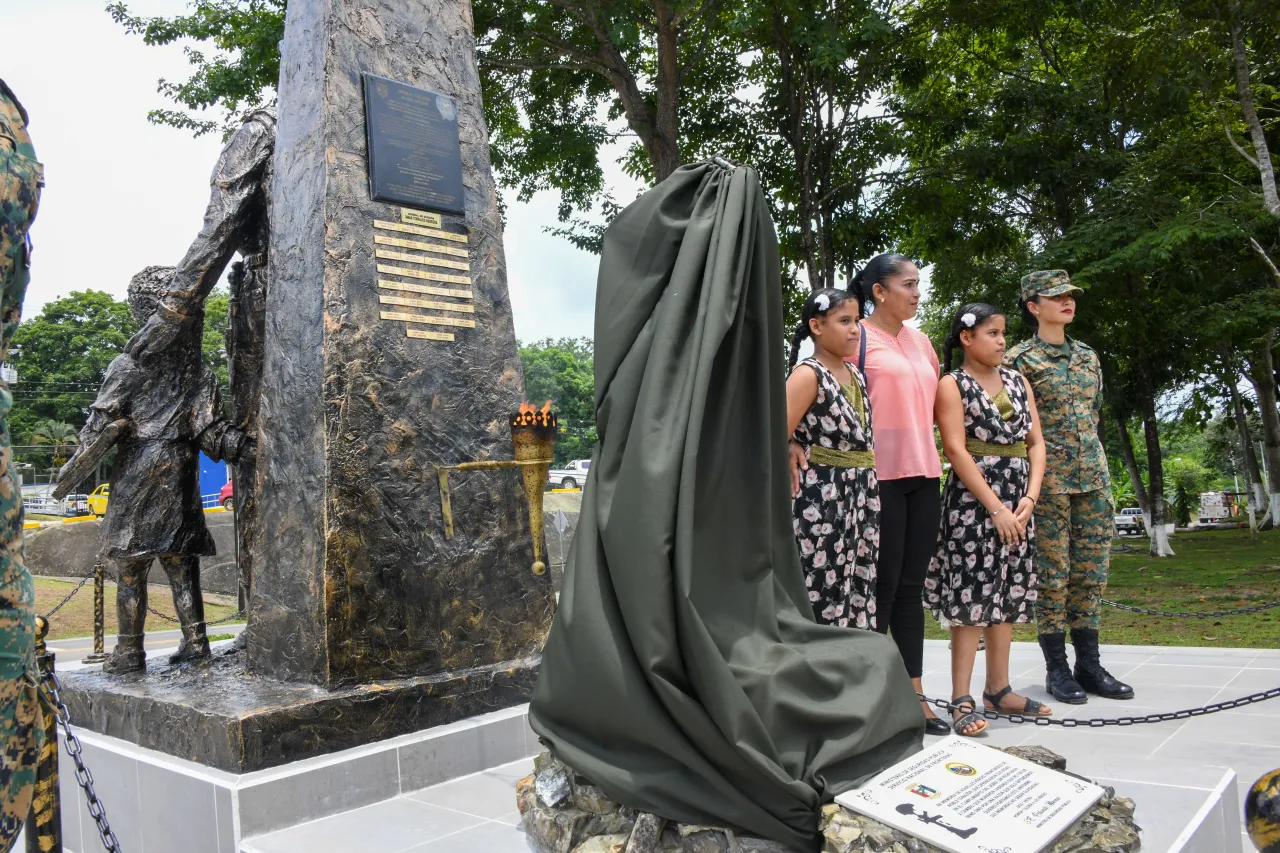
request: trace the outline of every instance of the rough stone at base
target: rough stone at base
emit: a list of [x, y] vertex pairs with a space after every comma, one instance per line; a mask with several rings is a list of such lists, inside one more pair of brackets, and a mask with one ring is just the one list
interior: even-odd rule
[[[537, 853], [792, 853], [778, 842], [742, 834], [728, 828], [677, 824], [650, 814], [641, 814], [610, 800], [586, 779], [544, 752], [535, 759], [535, 773], [517, 783], [517, 804], [523, 819], [528, 840]], [[1139, 829], [1133, 820], [1134, 804], [1108, 787], [1102, 799], [1059, 838], [1045, 853], [1135, 853], [1140, 850]], [[944, 853], [940, 849], [833, 803], [822, 809], [823, 853]], [[1065, 772], [1066, 759], [1042, 747], [1012, 747], [1003, 751], [1037, 764]]]

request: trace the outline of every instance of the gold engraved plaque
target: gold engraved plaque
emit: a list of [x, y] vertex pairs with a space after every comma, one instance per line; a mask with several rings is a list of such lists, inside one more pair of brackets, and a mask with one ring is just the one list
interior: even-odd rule
[[373, 239], [376, 244], [428, 251], [451, 256], [465, 258], [469, 257], [469, 251], [449, 245], [422, 242], [376, 234]]
[[438, 296], [453, 297], [467, 299], [472, 299], [474, 294], [469, 290], [458, 290], [439, 287], [434, 287], [406, 282], [379, 279], [378, 284], [380, 288]]
[[401, 221], [408, 224], [428, 227], [433, 228], [440, 228], [443, 223], [439, 214], [425, 212], [408, 209], [402, 209], [401, 214]]
[[469, 271], [469, 263], [433, 257], [425, 255], [411, 254], [384, 249], [376, 249], [375, 257], [385, 259], [435, 266], [464, 271]]
[[407, 337], [412, 338], [439, 341], [444, 341], [451, 342], [455, 340], [454, 333], [414, 329], [407, 329]]
[[430, 287], [426, 284], [414, 284], [410, 282], [398, 282], [380, 277], [378, 281], [378, 287], [384, 288], [390, 291], [405, 291], [409, 293], [425, 293], [429, 296], [453, 296], [465, 300], [470, 300], [472, 291], [455, 291], [446, 287]]
[[472, 282], [469, 276], [450, 275], [431, 271], [422, 271], [381, 264], [376, 264], [377, 272], [382, 273], [407, 276], [413, 278], [468, 285]]
[[474, 313], [474, 306], [469, 304], [443, 302], [421, 299], [393, 296], [382, 294], [379, 298], [380, 303], [384, 304], [432, 309], [458, 313]]
[[380, 319], [402, 321], [410, 323], [440, 325], [468, 328], [475, 328], [476, 324], [474, 320], [431, 315], [425, 315], [412, 313], [383, 311]]
[[428, 228], [375, 219], [373, 223], [376, 228], [437, 238], [459, 243], [469, 243], [469, 238], [465, 235]]

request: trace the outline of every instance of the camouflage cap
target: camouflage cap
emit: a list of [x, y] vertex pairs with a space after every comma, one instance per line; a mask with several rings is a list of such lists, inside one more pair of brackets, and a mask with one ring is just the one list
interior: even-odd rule
[[1070, 282], [1069, 274], [1064, 270], [1040, 270], [1028, 274], [1021, 279], [1021, 298], [1024, 302], [1039, 296], [1055, 296], [1071, 293], [1083, 293], [1083, 290]]

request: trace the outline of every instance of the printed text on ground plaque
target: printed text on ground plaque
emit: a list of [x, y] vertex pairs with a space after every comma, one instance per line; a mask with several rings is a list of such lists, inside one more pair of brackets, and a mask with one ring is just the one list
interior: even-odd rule
[[1103, 788], [959, 737], [949, 737], [886, 770], [858, 789], [836, 797], [837, 803], [952, 853], [1040, 853], [1103, 796]]

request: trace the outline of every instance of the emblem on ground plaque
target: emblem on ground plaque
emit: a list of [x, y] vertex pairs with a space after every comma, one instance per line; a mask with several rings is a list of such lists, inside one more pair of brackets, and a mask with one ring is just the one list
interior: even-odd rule
[[858, 789], [837, 796], [837, 803], [951, 853], [1040, 853], [1104, 795], [1102, 787], [961, 738], [949, 737], [883, 772]]
[[448, 96], [365, 73], [364, 83], [369, 174], [371, 197], [375, 200], [402, 204], [459, 215], [464, 213], [464, 195], [457, 112], [454, 100]]

